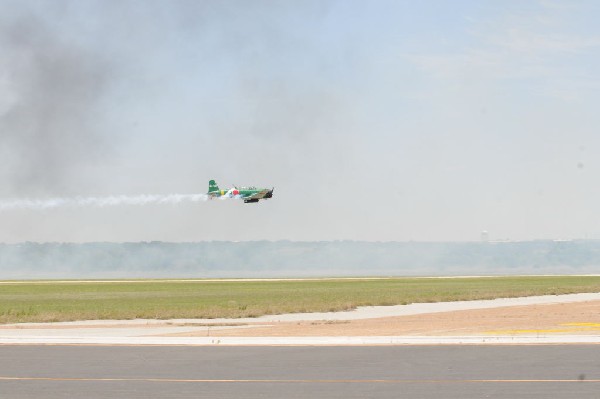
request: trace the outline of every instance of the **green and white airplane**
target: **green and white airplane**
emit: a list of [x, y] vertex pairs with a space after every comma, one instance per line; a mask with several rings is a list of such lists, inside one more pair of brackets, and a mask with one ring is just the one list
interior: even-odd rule
[[243, 199], [245, 203], [255, 203], [262, 199], [272, 198], [273, 194], [274, 188], [270, 189], [253, 187], [234, 187], [227, 190], [220, 190], [215, 180], [209, 180], [209, 189], [207, 194], [210, 199], [222, 197], [223, 198], [230, 198]]

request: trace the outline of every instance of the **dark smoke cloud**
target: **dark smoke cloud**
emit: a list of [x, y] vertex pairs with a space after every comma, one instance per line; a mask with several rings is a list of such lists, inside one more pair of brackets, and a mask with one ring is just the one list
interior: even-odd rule
[[81, 167], [100, 159], [100, 155], [106, 151], [107, 145], [99, 128], [100, 101], [110, 81], [111, 69], [105, 59], [76, 43], [76, 38], [61, 36], [59, 32], [47, 24], [38, 16], [28, 12], [16, 17], [0, 17], [0, 71], [5, 79], [0, 112], [0, 145], [3, 149], [4, 166], [10, 188], [3, 187], [4, 194], [21, 195], [31, 195], [65, 193], [69, 191], [69, 186]]
[[[257, 230], [233, 229], [221, 222], [243, 220], [265, 226], [258, 234], [278, 236], [285, 226], [293, 226], [295, 239], [311, 236], [315, 223], [304, 223], [308, 198], [299, 195], [297, 187], [309, 187], [312, 217], [319, 220], [325, 212], [330, 220], [350, 206], [348, 199], [341, 204], [330, 193], [358, 186], [354, 165], [354, 113], [359, 108], [350, 101], [359, 95], [362, 74], [350, 56], [354, 41], [335, 25], [335, 10], [321, 2], [169, 1], [58, 1], [50, 2], [25, 2], [33, 11], [16, 16], [0, 16], [0, 85], [6, 85], [8, 97], [0, 93], [0, 154], [9, 170], [0, 171], [0, 197], [26, 197], [36, 201], [50, 198], [205, 192], [207, 180], [215, 177], [224, 188], [233, 184], [275, 187], [280, 202], [274, 201], [270, 212], [215, 205], [202, 208], [194, 204], [166, 207], [95, 209], [71, 209], [44, 212], [14, 211], [3, 213], [0, 240], [65, 240], [69, 241], [162, 239], [177, 240], [256, 238]], [[335, 34], [324, 41], [323, 31]], [[331, 224], [340, 230], [347, 228], [340, 223]], [[14, 10], [26, 7], [15, 2]]]

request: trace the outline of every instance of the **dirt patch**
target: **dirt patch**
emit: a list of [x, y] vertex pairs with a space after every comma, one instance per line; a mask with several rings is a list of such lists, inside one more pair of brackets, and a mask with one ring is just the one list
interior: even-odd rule
[[[238, 329], [234, 328], [211, 332], [211, 336], [219, 337], [234, 336], [271, 336], [275, 337], [296, 336], [379, 336], [426, 335], [476, 335], [495, 334], [508, 335], [531, 334], [600, 334], [600, 301], [539, 305], [517, 306], [489, 309], [456, 311], [449, 312], [359, 320], [325, 321], [281, 322], [266, 326], [261, 322], [262, 327]], [[207, 332], [172, 334], [168, 336], [205, 336]]]

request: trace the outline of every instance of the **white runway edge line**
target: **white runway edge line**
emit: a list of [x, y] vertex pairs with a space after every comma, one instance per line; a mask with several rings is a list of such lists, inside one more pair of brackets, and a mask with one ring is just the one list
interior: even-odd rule
[[36, 337], [8, 338], [0, 337], [0, 345], [103, 345], [110, 346], [114, 345], [137, 346], [153, 345], [158, 346], [317, 346], [346, 345], [448, 345], [531, 344], [600, 344], [600, 335], [566, 335], [562, 336], [540, 335], [529, 335], [525, 336], [374, 336], [340, 337], [223, 337], [219, 338], [203, 337], [99, 337], [95, 338], [69, 337]]

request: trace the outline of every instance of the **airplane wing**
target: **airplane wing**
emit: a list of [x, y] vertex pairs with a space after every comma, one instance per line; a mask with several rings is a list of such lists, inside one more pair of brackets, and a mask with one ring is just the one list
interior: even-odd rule
[[263, 199], [269, 191], [268, 189], [265, 189], [244, 198], [246, 200]]

